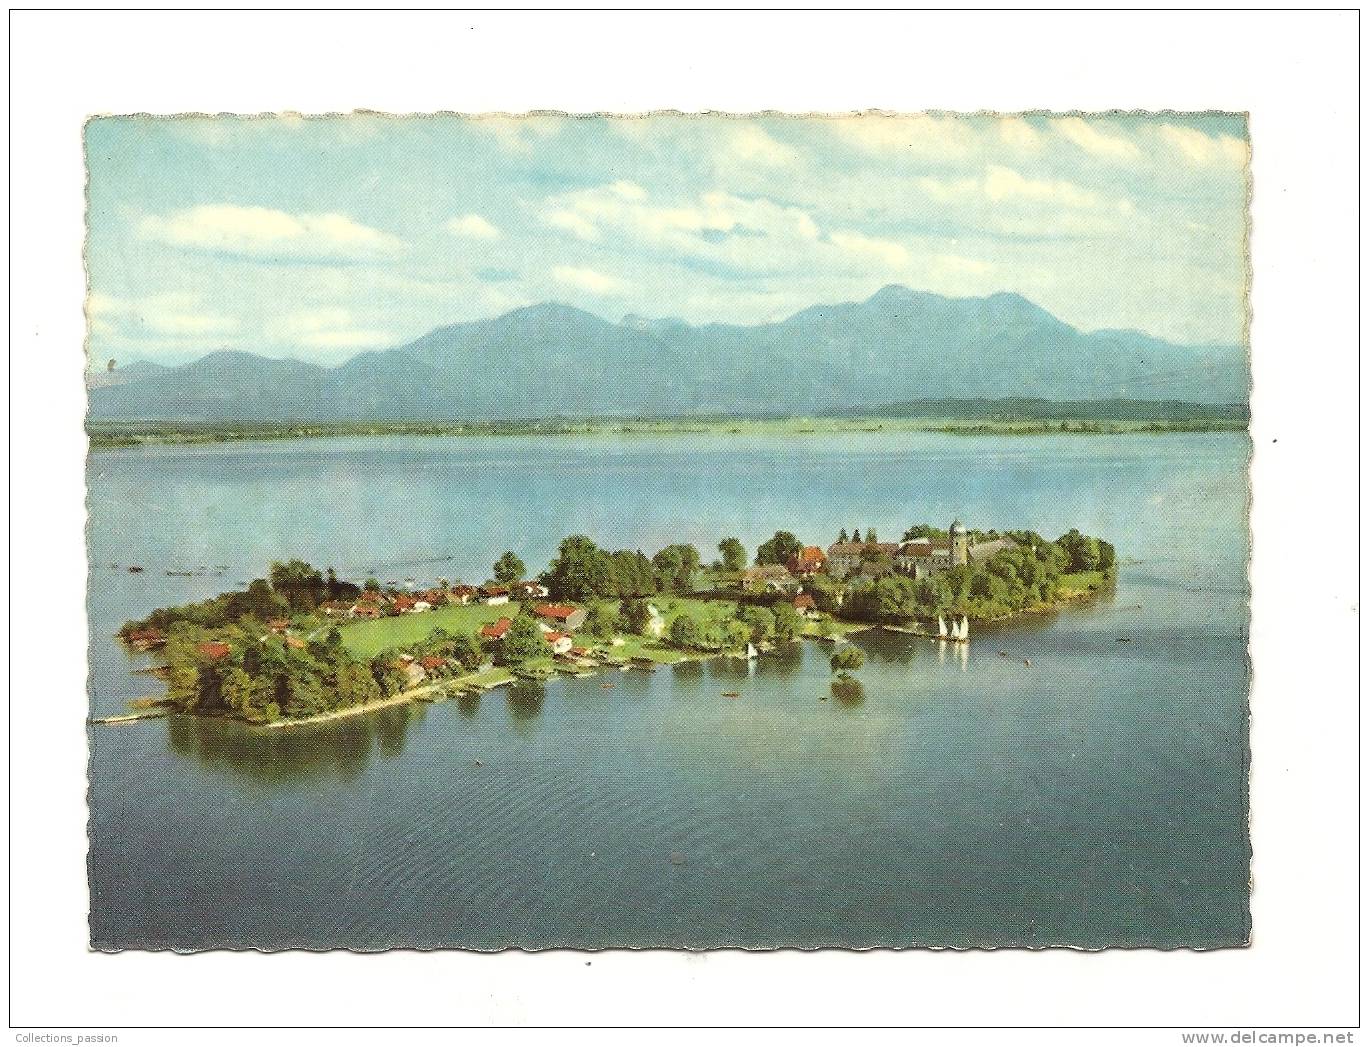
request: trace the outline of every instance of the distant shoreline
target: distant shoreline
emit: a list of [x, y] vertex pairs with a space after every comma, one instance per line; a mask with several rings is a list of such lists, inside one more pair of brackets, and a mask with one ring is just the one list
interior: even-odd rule
[[568, 436], [783, 435], [787, 436], [917, 432], [957, 435], [1109, 435], [1238, 432], [1248, 429], [1248, 419], [1214, 410], [1211, 414], [1188, 417], [1160, 418], [1028, 417], [1011, 415], [958, 417], [830, 416], [806, 418], [704, 417], [466, 422], [301, 422], [263, 423], [89, 422], [87, 429], [92, 450], [150, 445], [207, 444], [250, 440], [269, 441], [371, 436]]

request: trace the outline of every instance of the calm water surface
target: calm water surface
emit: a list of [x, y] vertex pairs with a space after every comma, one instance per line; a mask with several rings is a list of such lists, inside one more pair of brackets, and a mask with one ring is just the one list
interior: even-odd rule
[[858, 694], [834, 694], [822, 648], [802, 643], [746, 664], [723, 661], [497, 690], [475, 699], [392, 709], [319, 728], [272, 732], [182, 718], [91, 730], [91, 929], [97, 948], [309, 947], [1111, 945], [1222, 947], [1248, 936], [1246, 794], [1246, 438], [1242, 435], [959, 437], [930, 434], [855, 434], [841, 437], [375, 438], [98, 451], [89, 460], [93, 709], [105, 714], [158, 687], [110, 637], [121, 622], [157, 606], [209, 595], [262, 574], [270, 560], [298, 556], [354, 577], [481, 580], [506, 547], [539, 569], [563, 534], [584, 531], [613, 549], [695, 541], [708, 556], [724, 534], [753, 546], [781, 526], [826, 545], [840, 528], [875, 526], [888, 539], [915, 521], [1032, 528], [1053, 536], [1073, 526], [1113, 539], [1124, 565], [1113, 597], [979, 634], [966, 652], [885, 633], [858, 637], [869, 657]]

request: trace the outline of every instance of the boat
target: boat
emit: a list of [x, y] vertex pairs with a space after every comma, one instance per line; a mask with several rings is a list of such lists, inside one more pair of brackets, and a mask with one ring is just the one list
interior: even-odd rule
[[964, 615], [952, 618], [949, 628], [943, 616], [938, 616], [938, 630], [935, 638], [941, 641], [960, 643], [967, 643], [969, 639], [969, 624], [968, 617]]
[[752, 644], [748, 643], [747, 645], [745, 657], [749, 660], [757, 658], [759, 653], [756, 647]]
[[736, 698], [741, 696], [741, 692], [731, 691], [722, 692], [722, 696], [729, 698]]

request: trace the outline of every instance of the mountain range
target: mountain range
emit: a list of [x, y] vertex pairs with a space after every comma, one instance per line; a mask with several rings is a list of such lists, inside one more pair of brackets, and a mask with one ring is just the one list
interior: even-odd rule
[[335, 367], [224, 350], [174, 368], [141, 361], [90, 381], [90, 413], [93, 420], [229, 421], [410, 420], [479, 420], [632, 415], [823, 413], [865, 410], [898, 401], [983, 398], [1183, 400], [1204, 403], [1242, 403], [1248, 398], [1247, 352], [1239, 345], [1181, 346], [1130, 330], [1080, 331], [1014, 292], [975, 298], [950, 298], [890, 284], [863, 302], [813, 306], [779, 322], [746, 326], [630, 316], [615, 323], [570, 306], [548, 303], [517, 309], [496, 318], [441, 327], [404, 346], [360, 354]]

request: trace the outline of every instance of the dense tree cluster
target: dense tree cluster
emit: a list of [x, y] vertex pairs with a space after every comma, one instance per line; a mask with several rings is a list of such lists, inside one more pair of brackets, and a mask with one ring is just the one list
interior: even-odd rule
[[256, 579], [249, 584], [245, 591], [225, 593], [204, 601], [157, 609], [141, 621], [127, 622], [119, 632], [124, 637], [139, 629], [155, 629], [165, 633], [176, 623], [186, 623], [205, 629], [213, 629], [234, 623], [248, 616], [264, 621], [296, 614], [309, 614], [325, 601], [354, 599], [362, 591], [355, 584], [339, 580], [331, 567], [325, 573], [302, 560], [272, 563], [268, 579]]
[[597, 598], [629, 598], [650, 596], [658, 592], [688, 593], [693, 588], [701, 560], [697, 550], [693, 545], [679, 544], [668, 546], [649, 559], [640, 551], [624, 550], [609, 552], [600, 548], [586, 535], [573, 535], [562, 540], [556, 556], [542, 577], [553, 598], [574, 601], [585, 601]]
[[776, 531], [772, 538], [758, 546], [755, 559], [757, 565], [780, 565], [785, 564], [802, 550], [803, 544], [793, 533], [786, 531]]

